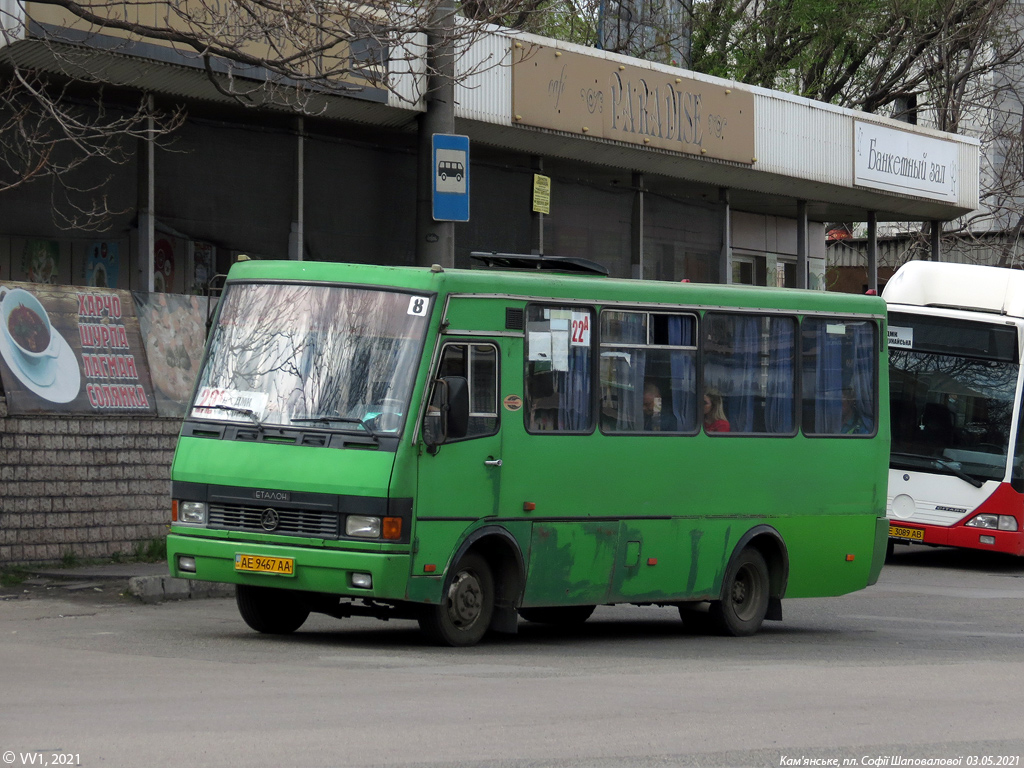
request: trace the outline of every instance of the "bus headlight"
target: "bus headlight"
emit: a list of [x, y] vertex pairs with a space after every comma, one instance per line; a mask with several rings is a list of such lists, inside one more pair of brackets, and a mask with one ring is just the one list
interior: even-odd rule
[[1016, 518], [1009, 515], [1005, 515], [987, 514], [979, 514], [966, 523], [966, 526], [986, 529], [1008, 531], [1018, 531], [1018, 524]]
[[205, 525], [207, 516], [207, 507], [205, 502], [189, 501], [178, 501], [178, 509], [177, 522], [182, 524], [199, 525]]
[[381, 534], [381, 518], [367, 516], [349, 515], [346, 519], [345, 531], [347, 536], [371, 538], [379, 538]]

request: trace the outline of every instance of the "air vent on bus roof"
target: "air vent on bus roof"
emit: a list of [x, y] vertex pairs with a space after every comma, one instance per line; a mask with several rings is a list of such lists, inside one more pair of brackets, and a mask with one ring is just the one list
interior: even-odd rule
[[471, 257], [482, 262], [486, 267], [523, 270], [542, 270], [566, 272], [582, 274], [607, 276], [609, 272], [607, 268], [596, 262], [586, 259], [575, 257], [559, 257], [540, 254], [517, 254], [490, 252], [471, 252]]

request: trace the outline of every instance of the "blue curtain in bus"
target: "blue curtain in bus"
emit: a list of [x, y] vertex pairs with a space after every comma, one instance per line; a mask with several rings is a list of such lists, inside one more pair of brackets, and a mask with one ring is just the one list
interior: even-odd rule
[[769, 352], [765, 420], [766, 431], [770, 433], [789, 433], [793, 431], [794, 417], [795, 355], [795, 333], [794, 322], [787, 318], [774, 318], [769, 321]]
[[[696, 390], [696, 369], [694, 352], [673, 349], [670, 353], [670, 365], [673, 424], [666, 425], [664, 429], [671, 431], [693, 431], [697, 425]], [[692, 317], [670, 316], [668, 320], [668, 341], [670, 345], [691, 344], [695, 336], [694, 325], [696, 320]]]
[[[620, 391], [620, 400], [616, 424], [616, 429], [620, 431], [640, 431], [644, 430], [643, 399], [646, 371], [646, 351], [635, 350], [627, 350], [630, 356], [630, 364], [629, 377]], [[645, 345], [647, 340], [646, 316], [638, 313], [623, 315], [619, 330], [619, 341], [630, 344]]]
[[828, 321], [813, 321], [817, 323], [816, 342], [817, 352], [815, 378], [815, 433], [836, 434], [841, 433], [842, 421], [842, 346], [844, 334], [828, 333]]
[[757, 376], [759, 369], [760, 327], [759, 318], [741, 316], [733, 318], [734, 330], [734, 345], [731, 363], [732, 371], [729, 396], [724, 397], [726, 416], [732, 432], [754, 432], [755, 396], [759, 390]]
[[559, 396], [558, 429], [568, 431], [581, 431], [591, 427], [591, 416], [592, 400], [591, 395], [590, 348], [585, 346], [571, 346], [568, 355], [568, 371], [555, 373], [555, 378]]
[[874, 389], [876, 357], [874, 342], [874, 325], [870, 323], [859, 323], [848, 326], [852, 337], [852, 356], [853, 360], [852, 385], [858, 411], [868, 431], [873, 431], [874, 427], [875, 406], [873, 393]]

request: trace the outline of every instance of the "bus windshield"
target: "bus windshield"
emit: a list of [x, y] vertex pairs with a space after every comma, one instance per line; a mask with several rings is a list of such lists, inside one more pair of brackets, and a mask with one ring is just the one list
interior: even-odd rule
[[201, 373], [191, 415], [196, 418], [306, 427], [396, 435], [400, 433], [411, 394], [427, 323], [428, 298], [400, 292], [337, 286], [290, 284], [251, 283], [233, 285], [225, 293], [206, 364]]
[[979, 485], [982, 480], [1001, 480], [1005, 473], [1017, 376], [1016, 333], [1012, 327], [942, 318], [893, 313], [890, 317], [890, 337], [904, 338], [909, 348], [890, 346], [890, 388], [892, 431], [892, 467], [906, 469], [921, 469], [955, 475]]

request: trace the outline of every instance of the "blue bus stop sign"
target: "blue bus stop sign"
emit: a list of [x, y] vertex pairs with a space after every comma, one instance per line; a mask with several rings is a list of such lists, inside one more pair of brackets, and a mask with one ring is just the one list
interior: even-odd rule
[[469, 140], [467, 136], [440, 134], [433, 134], [432, 139], [432, 163], [433, 167], [432, 202], [433, 219], [437, 221], [455, 221], [464, 222], [469, 220]]

